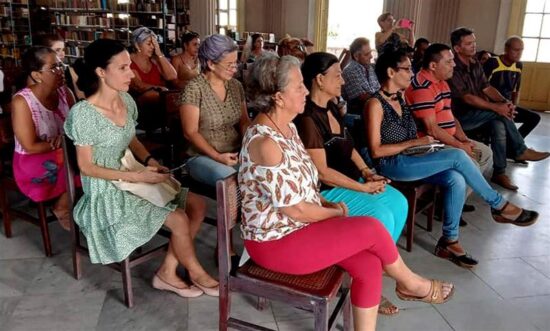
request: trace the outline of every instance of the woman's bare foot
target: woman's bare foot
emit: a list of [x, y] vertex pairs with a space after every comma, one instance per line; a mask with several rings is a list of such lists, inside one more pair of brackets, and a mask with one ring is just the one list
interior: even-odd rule
[[517, 219], [520, 215], [523, 209], [519, 207], [510, 202], [508, 202], [503, 209], [501, 215], [506, 218], [513, 220]]

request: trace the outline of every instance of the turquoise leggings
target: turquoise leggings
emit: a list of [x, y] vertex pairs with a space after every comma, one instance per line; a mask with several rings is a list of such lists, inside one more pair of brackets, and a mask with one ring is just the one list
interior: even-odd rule
[[370, 216], [379, 220], [387, 230], [395, 243], [400, 236], [406, 221], [408, 209], [408, 204], [406, 199], [398, 190], [387, 184], [383, 193], [375, 194], [364, 193], [344, 188], [334, 188], [320, 192], [326, 200], [333, 202], [345, 202], [349, 210], [349, 216]]

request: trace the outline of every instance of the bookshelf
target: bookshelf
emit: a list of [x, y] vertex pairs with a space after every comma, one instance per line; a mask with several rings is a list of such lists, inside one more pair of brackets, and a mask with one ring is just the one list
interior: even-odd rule
[[141, 26], [146, 26], [161, 36], [161, 47], [166, 54], [179, 46], [179, 37], [189, 24], [189, 0], [50, 0], [45, 3], [51, 18], [51, 25], [53, 30], [64, 37], [66, 41], [66, 56], [70, 61], [83, 55], [84, 48], [92, 41], [101, 38], [108, 38], [120, 40], [127, 46], [131, 46], [131, 31]]
[[0, 63], [4, 69], [19, 64], [20, 58], [25, 48], [32, 44], [32, 33], [30, 19], [29, 5], [28, 0], [14, 0], [10, 1], [0, 1], [0, 59]]

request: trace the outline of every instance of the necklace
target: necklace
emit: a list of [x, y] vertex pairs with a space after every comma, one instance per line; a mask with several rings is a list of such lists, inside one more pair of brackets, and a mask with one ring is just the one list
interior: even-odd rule
[[401, 97], [401, 93], [399, 91], [394, 93], [391, 93], [386, 91], [382, 89], [381, 88], [382, 93], [388, 98], [392, 101], [396, 101], [397, 100]]
[[269, 114], [265, 113], [266, 116], [271, 122], [275, 127], [280, 134], [286, 139], [287, 138], [280, 128], [279, 127], [275, 122], [270, 116]]

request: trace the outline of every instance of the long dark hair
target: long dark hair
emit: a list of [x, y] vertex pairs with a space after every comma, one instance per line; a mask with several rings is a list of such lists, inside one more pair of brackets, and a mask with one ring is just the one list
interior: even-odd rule
[[114, 56], [126, 50], [123, 44], [118, 41], [110, 39], [98, 39], [87, 46], [85, 49], [84, 57], [77, 60], [74, 65], [75, 72], [77, 73], [78, 77], [77, 85], [79, 89], [83, 91], [86, 97], [88, 97], [96, 93], [99, 87], [99, 78], [95, 71], [97, 67], [105, 69], [111, 61]]

